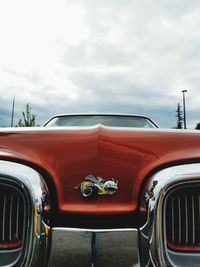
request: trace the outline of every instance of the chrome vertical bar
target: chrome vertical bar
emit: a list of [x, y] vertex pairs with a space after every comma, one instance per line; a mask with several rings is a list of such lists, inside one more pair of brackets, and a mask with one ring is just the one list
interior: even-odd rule
[[180, 196], [178, 198], [178, 217], [179, 221], [178, 226], [179, 224], [179, 231], [178, 229], [179, 235], [179, 245], [181, 242], [181, 209]]
[[4, 194], [4, 198], [3, 207], [3, 212], [2, 221], [3, 225], [2, 230], [2, 241], [5, 241], [5, 231], [6, 219], [5, 215], [6, 217], [6, 200], [7, 196], [5, 192]]
[[172, 221], [172, 242], [174, 242], [174, 233], [175, 235], [174, 228], [174, 198], [171, 199], [172, 213], [172, 219], [171, 217]]
[[[199, 215], [198, 220], [199, 224], [198, 222], [200, 228], [200, 195], [198, 195], [198, 215]], [[200, 243], [200, 232], [199, 230], [198, 243], [199, 245]]]
[[19, 239], [19, 196], [17, 196], [17, 203], [16, 218], [16, 229], [15, 230], [16, 234], [16, 238]]
[[193, 246], [195, 243], [195, 221], [194, 206], [194, 195], [192, 195], [192, 238]]
[[188, 234], [189, 230], [188, 225], [188, 205], [187, 196], [185, 196], [185, 221], [186, 225], [185, 229], [186, 227], [185, 231], [185, 235], [187, 236], [185, 236], [186, 242], [187, 245], [188, 241]]
[[9, 221], [9, 241], [12, 241], [12, 224], [13, 222], [12, 221], [13, 217], [12, 219], [13, 215], [12, 217], [13, 211], [13, 194], [11, 195], [10, 206]]

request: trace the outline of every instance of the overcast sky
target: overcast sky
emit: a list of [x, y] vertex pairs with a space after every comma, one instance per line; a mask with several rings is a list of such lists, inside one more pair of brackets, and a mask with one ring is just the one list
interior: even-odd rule
[[162, 127], [170, 128], [176, 125], [176, 111], [178, 101], [182, 105], [182, 90], [188, 90], [186, 98], [187, 123], [189, 128], [194, 128], [200, 119], [200, 0], [62, 0], [0, 0], [0, 126], [9, 126], [11, 121], [11, 111], [13, 98], [15, 95], [15, 123], [16, 125], [27, 102], [31, 104], [33, 113], [37, 113], [37, 123], [41, 124], [54, 114], [63, 113], [86, 112], [104, 112], [133, 113], [146, 115], [150, 117]]

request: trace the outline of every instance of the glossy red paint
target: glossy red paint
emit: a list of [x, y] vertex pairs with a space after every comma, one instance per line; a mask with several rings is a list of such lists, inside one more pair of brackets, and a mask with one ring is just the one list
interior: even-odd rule
[[[142, 184], [145, 176], [160, 166], [173, 164], [200, 161], [200, 136], [199, 132], [192, 132], [169, 130], [168, 131], [157, 129], [140, 129], [112, 128], [101, 126], [95, 126], [95, 127], [47, 129], [42, 128], [22, 129], [2, 129], [0, 132], [0, 159], [19, 161], [24, 161], [29, 165], [34, 165], [43, 168], [49, 173], [57, 192], [59, 213], [89, 214], [122, 214], [135, 212], [138, 206], [138, 199]], [[95, 199], [83, 199], [80, 194], [74, 187], [80, 184], [86, 176], [90, 174], [103, 177], [106, 180], [112, 178], [118, 180], [119, 189], [114, 195], [100, 196]]]
[[13, 242], [6, 242], [0, 243], [0, 249], [3, 249], [1, 248], [6, 249], [14, 249], [18, 248], [22, 246], [22, 241], [20, 240]]
[[178, 246], [170, 242], [167, 242], [167, 245], [170, 250], [173, 250], [179, 252], [191, 252], [189, 253], [193, 252], [192, 253], [196, 252], [200, 252], [200, 246], [198, 245], [194, 246], [196, 245], [190, 246]]

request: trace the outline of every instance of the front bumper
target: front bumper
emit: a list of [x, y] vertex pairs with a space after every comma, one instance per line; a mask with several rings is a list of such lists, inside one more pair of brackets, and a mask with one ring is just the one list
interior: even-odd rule
[[[87, 267], [107, 267], [117, 266], [121, 267], [140, 266], [180, 266], [185, 267], [190, 263], [194, 266], [199, 266], [200, 257], [200, 253], [192, 253], [174, 252], [168, 248], [165, 227], [165, 200], [170, 191], [183, 186], [200, 185], [200, 164], [190, 164], [168, 168], [157, 173], [148, 181], [143, 193], [147, 202], [140, 205], [146, 204], [146, 220], [140, 229], [129, 228], [101, 229], [91, 229], [62, 227], [55, 227], [51, 228], [46, 225], [44, 221], [44, 215], [45, 205], [48, 209], [48, 201], [44, 198], [44, 194], [48, 196], [48, 191], [44, 180], [39, 173], [29, 167], [12, 162], [0, 161], [0, 188], [2, 193], [5, 187], [7, 192], [14, 200], [13, 194], [21, 195], [24, 200], [26, 210], [28, 210], [24, 226], [27, 229], [21, 239], [21, 245], [18, 249], [11, 248], [6, 244], [4, 235], [0, 236], [0, 267], [33, 267], [38, 266], [43, 267], [76, 266]], [[14, 202], [13, 200], [7, 204], [0, 205], [2, 218], [9, 221], [11, 226], [5, 227], [0, 225], [2, 232], [6, 229], [10, 230], [11, 239], [15, 237], [12, 231], [12, 225], [11, 214], [18, 214], [11, 208], [12, 211], [6, 212], [6, 207], [12, 207]], [[7, 195], [4, 194], [4, 202], [7, 203]], [[13, 245], [13, 240], [8, 240], [9, 245]], [[200, 203], [199, 206], [199, 211], [197, 215], [200, 216]], [[5, 250], [5, 243], [8, 247]], [[198, 193], [199, 198], [200, 200], [200, 193]]]
[[52, 228], [52, 239], [51, 254], [49, 263], [49, 267], [58, 266], [56, 267], [65, 265], [70, 267], [83, 266], [87, 267], [92, 266], [98, 267], [107, 266], [117, 266], [122, 267], [139, 266], [138, 259], [138, 231], [135, 229], [86, 229], [62, 228]]

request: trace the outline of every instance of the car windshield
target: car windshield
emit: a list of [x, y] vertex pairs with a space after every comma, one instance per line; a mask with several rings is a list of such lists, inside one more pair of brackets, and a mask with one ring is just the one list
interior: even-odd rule
[[68, 126], [92, 126], [97, 124], [101, 124], [106, 126], [117, 127], [130, 127], [149, 128], [156, 128], [157, 126], [149, 119], [145, 117], [135, 116], [130, 116], [132, 115], [127, 116], [123, 115], [124, 116], [116, 115], [60, 115], [62, 116], [58, 116], [54, 117], [47, 122], [44, 126], [47, 127]]

